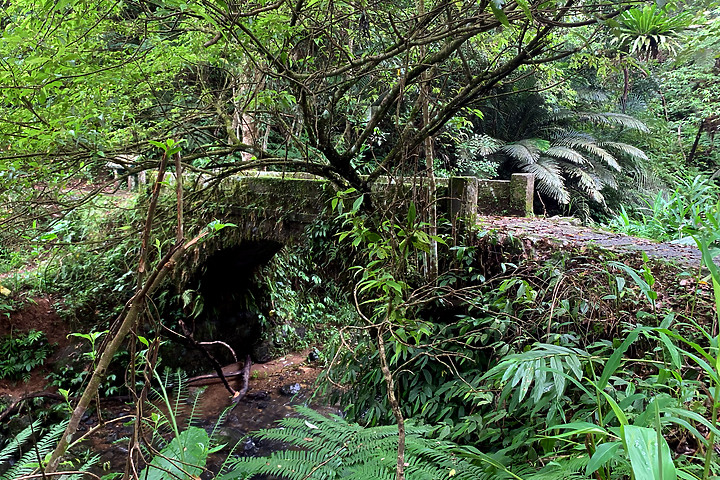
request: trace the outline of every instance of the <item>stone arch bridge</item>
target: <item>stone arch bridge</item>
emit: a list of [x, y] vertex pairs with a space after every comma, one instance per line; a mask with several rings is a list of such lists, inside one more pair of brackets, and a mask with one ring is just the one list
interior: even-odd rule
[[[212, 188], [202, 185], [202, 178], [197, 183], [196, 188], [187, 190], [187, 222], [202, 225], [215, 219], [236, 225], [209, 239], [192, 252], [179, 269], [174, 283], [179, 292], [191, 291], [198, 293], [204, 303], [203, 314], [189, 328], [197, 332], [198, 341], [222, 339], [238, 353], [252, 351], [255, 360], [262, 360], [262, 354], [257, 351], [263, 328], [259, 314], [248, 306], [248, 295], [262, 304], [260, 297], [268, 294], [258, 287], [254, 272], [267, 262], [285, 245], [302, 240], [306, 227], [322, 215], [327, 214], [330, 200], [336, 196], [337, 189], [327, 180], [305, 174], [285, 174], [270, 172], [253, 172], [227, 178]], [[450, 219], [484, 213], [525, 216], [532, 213], [533, 176], [516, 175], [509, 181], [482, 181], [472, 177], [438, 179], [439, 214]], [[402, 202], [428, 191], [419, 179], [407, 178], [403, 182], [380, 179], [374, 188], [378, 191], [373, 201], [383, 202], [383, 193], [403, 188], [399, 200], [391, 208], [404, 208]]]

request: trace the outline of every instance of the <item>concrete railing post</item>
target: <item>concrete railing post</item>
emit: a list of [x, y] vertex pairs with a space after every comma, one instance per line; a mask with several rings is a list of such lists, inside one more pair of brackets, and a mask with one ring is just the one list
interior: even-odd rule
[[533, 216], [534, 183], [535, 179], [534, 174], [526, 173], [516, 173], [511, 175], [508, 211], [509, 215], [526, 216]]

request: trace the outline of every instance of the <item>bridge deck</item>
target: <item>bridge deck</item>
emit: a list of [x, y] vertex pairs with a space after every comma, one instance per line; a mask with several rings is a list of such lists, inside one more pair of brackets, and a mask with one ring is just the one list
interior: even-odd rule
[[699, 268], [701, 261], [700, 250], [693, 244], [689, 245], [666, 242], [658, 242], [651, 240], [583, 226], [576, 219], [560, 217], [545, 218], [539, 217], [532, 217], [478, 216], [478, 224], [482, 227], [489, 230], [495, 230], [502, 235], [510, 235], [520, 238], [524, 237], [533, 240], [548, 239], [561, 245], [581, 247], [596, 246], [619, 253], [645, 252], [650, 258], [668, 261], [687, 268]]

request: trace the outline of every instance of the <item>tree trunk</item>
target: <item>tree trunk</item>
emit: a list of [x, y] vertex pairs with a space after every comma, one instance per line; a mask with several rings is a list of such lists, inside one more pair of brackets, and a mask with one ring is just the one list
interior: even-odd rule
[[[429, 280], [433, 281], [437, 278], [439, 266], [438, 249], [438, 243], [433, 237], [437, 237], [437, 208], [436, 181], [434, 173], [434, 157], [433, 138], [429, 136], [424, 139], [424, 150], [426, 171], [428, 179], [428, 233], [431, 237], [430, 242], [430, 250], [427, 256], [427, 269], [426, 273]], [[429, 106], [429, 96], [430, 90], [431, 70], [423, 71], [420, 87], [421, 102], [422, 106], [423, 128], [430, 123]], [[424, 0], [418, 0], [417, 10], [419, 18], [425, 14], [425, 5]], [[421, 50], [421, 55], [424, 59], [427, 50], [424, 46]]]

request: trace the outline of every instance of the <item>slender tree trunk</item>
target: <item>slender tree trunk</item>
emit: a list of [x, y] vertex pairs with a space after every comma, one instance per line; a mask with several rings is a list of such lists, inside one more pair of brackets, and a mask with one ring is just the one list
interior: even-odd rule
[[[404, 467], [405, 469], [405, 431], [404, 418], [395, 393], [395, 387], [393, 377], [388, 365], [383, 334], [384, 336], [385, 326], [379, 328], [377, 336], [378, 340], [379, 356], [381, 368], [386, 385], [388, 398], [394, 416], [395, 416], [398, 427], [398, 442], [397, 453], [396, 480], [405, 480]], [[392, 310], [390, 303], [388, 306], [388, 318]]]
[[693, 145], [687, 157], [687, 164], [690, 165], [696, 153], [703, 130], [704, 130], [705, 122], [703, 119], [700, 123]]
[[[427, 256], [427, 275], [430, 280], [434, 281], [437, 277], [439, 268], [438, 247], [437, 241], [432, 238], [437, 236], [437, 207], [436, 182], [434, 172], [434, 157], [433, 138], [429, 135], [424, 141], [424, 147], [425, 163], [428, 180], [428, 225], [429, 223], [428, 232], [431, 237], [430, 243], [430, 251]], [[422, 80], [420, 83], [420, 91], [422, 106], [423, 128], [430, 123], [429, 108], [429, 95], [430, 91], [431, 69], [422, 73]], [[424, 0], [418, 0], [417, 8], [418, 16], [422, 17], [425, 13], [425, 5]], [[423, 45], [421, 49], [421, 55], [424, 59], [426, 53], [426, 49]]]
[[629, 70], [627, 66], [623, 66], [623, 74], [624, 82], [622, 100], [622, 114], [626, 113], [626, 110], [629, 93]]

